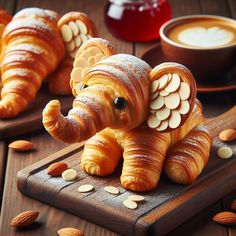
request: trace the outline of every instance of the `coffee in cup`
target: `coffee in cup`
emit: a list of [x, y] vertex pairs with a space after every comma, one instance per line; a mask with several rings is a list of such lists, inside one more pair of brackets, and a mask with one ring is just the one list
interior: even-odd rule
[[176, 18], [164, 24], [160, 30], [162, 49], [166, 57], [171, 61], [182, 63], [190, 69], [198, 80], [213, 80], [223, 78], [222, 75], [234, 65], [236, 64], [236, 21], [225, 17], [206, 15], [194, 15], [192, 16], [188, 16]]

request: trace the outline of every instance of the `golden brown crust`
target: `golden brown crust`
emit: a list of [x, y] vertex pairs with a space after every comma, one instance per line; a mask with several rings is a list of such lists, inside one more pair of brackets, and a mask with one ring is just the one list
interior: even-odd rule
[[115, 138], [110, 130], [111, 129], [105, 129], [98, 133], [87, 141], [84, 147], [84, 151], [81, 157], [81, 166], [83, 170], [90, 174], [100, 176], [104, 176], [113, 173], [118, 163], [122, 156], [122, 149], [118, 143], [117, 144], [117, 139]]
[[160, 178], [166, 153], [169, 146], [170, 140], [170, 135], [167, 133], [160, 133], [147, 127], [142, 127], [134, 130], [128, 133], [125, 146], [124, 152], [123, 154], [124, 160], [121, 178], [121, 182], [123, 187], [130, 190], [135, 191], [148, 191], [156, 187]]
[[1, 70], [3, 87], [1, 93], [2, 99], [0, 102], [0, 118], [4, 118], [15, 117], [20, 112], [26, 109], [28, 103], [34, 99], [37, 92], [40, 87], [42, 82], [48, 74], [55, 70], [55, 69], [64, 55], [64, 46], [57, 28], [57, 23], [58, 15], [54, 12], [36, 8], [29, 8], [18, 12], [7, 26], [3, 34], [1, 60]]
[[49, 90], [52, 94], [59, 95], [68, 95], [72, 93], [71, 90], [70, 83], [69, 85], [70, 75], [73, 68], [73, 59], [69, 57], [65, 57], [59, 65], [57, 70], [49, 77]]
[[168, 154], [165, 163], [165, 171], [169, 178], [173, 181], [177, 183], [186, 184], [190, 184], [194, 182], [202, 171], [208, 162], [210, 149], [212, 141], [210, 134], [206, 127], [198, 125], [187, 134], [185, 138], [178, 142]]

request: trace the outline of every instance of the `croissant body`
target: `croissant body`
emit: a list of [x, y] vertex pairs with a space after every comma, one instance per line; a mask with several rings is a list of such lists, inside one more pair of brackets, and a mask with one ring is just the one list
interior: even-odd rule
[[52, 11], [35, 8], [29, 8], [18, 12], [4, 30], [2, 41], [1, 64], [2, 83], [3, 87], [1, 93], [2, 100], [0, 102], [0, 118], [7, 118], [14, 117], [24, 110], [25, 110], [29, 103], [35, 98], [36, 94], [47, 75], [54, 71], [64, 55], [64, 47], [57, 25], [58, 15]]

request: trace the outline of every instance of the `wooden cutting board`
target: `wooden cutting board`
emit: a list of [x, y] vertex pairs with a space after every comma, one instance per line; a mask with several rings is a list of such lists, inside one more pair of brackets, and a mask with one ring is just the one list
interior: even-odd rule
[[47, 84], [43, 86], [42, 86], [40, 90], [37, 94], [36, 98], [30, 105], [27, 110], [23, 112], [18, 116], [16, 117], [17, 118], [0, 120], [0, 139], [2, 139], [19, 135], [35, 131], [36, 130], [40, 129], [43, 127], [42, 122], [42, 111], [47, 103], [51, 100], [54, 99], [58, 99], [61, 103], [61, 105], [62, 113], [66, 113], [71, 107], [72, 102], [74, 98], [71, 96], [55, 96], [51, 95], [49, 91], [48, 92]]
[[[223, 160], [217, 157], [217, 149], [224, 144], [219, 139], [215, 138], [208, 165], [195, 183], [185, 186], [173, 183], [163, 174], [160, 182], [156, 190], [144, 194], [146, 201], [138, 205], [138, 209], [132, 210], [125, 208], [121, 203], [132, 193], [122, 188], [119, 179], [121, 168], [117, 168], [115, 173], [107, 177], [95, 177], [85, 174], [80, 168], [80, 156], [83, 149], [83, 143], [72, 145], [18, 172], [17, 183], [19, 190], [24, 194], [71, 213], [124, 235], [162, 235], [168, 232], [222, 197], [236, 188], [236, 143], [226, 144], [232, 148], [234, 152], [234, 156], [227, 160]], [[61, 177], [53, 178], [47, 175], [47, 167], [51, 164], [58, 161], [66, 161], [70, 167], [78, 171], [78, 180], [69, 182], [64, 181]], [[232, 127], [236, 128], [236, 105], [228, 112], [206, 122], [214, 137], [222, 130], [226, 128]], [[79, 193], [76, 188], [83, 184], [92, 184], [96, 190], [88, 193]], [[105, 192], [103, 188], [108, 185], [119, 187], [121, 193], [118, 195], [113, 195]]]

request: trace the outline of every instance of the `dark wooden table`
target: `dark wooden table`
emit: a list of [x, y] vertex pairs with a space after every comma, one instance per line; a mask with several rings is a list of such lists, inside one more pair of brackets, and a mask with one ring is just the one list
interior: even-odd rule
[[[17, 153], [8, 149], [9, 142], [16, 139], [12, 139], [0, 141], [0, 186], [1, 208], [0, 235], [4, 236], [25, 235], [46, 235], [56, 235], [56, 231], [63, 227], [74, 227], [82, 229], [86, 236], [97, 236], [101, 235], [105, 236], [118, 234], [67, 213], [22, 195], [16, 188], [16, 175], [19, 170], [67, 146], [52, 139], [44, 130], [27, 135], [21, 136], [17, 138], [26, 139], [31, 140], [35, 145], [36, 149], [34, 152], [22, 153]], [[106, 0], [59, 0], [55, 1], [43, 0], [0, 0], [0, 7], [7, 10], [13, 14], [22, 8], [35, 6], [38, 7], [52, 9], [61, 14], [74, 10], [85, 12], [93, 19], [99, 31], [100, 36], [112, 41], [115, 45], [119, 52], [132, 54], [139, 56], [154, 43], [143, 44], [131, 43], [121, 41], [113, 37], [107, 30], [103, 21], [103, 11]], [[168, 234], [169, 235], [199, 235], [229, 236], [236, 235], [236, 227], [224, 227], [213, 222], [211, 219], [213, 215], [221, 211], [229, 209], [229, 205], [236, 196], [236, 191], [234, 191], [195, 216]], [[236, 0], [170, 0], [174, 17], [179, 16], [193, 14], [213, 14], [231, 17], [236, 19]], [[198, 98], [202, 101], [204, 108], [204, 112], [207, 117], [211, 117], [219, 114], [225, 111], [231, 107], [236, 103], [236, 91], [213, 94], [198, 94]], [[35, 210], [40, 211], [40, 216], [39, 223], [27, 230], [18, 230], [12, 229], [9, 225], [12, 218], [17, 214], [26, 210]]]

